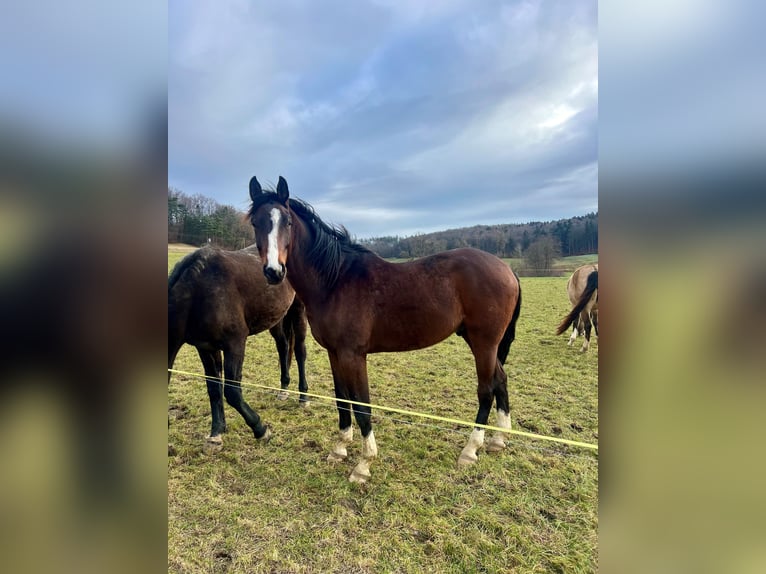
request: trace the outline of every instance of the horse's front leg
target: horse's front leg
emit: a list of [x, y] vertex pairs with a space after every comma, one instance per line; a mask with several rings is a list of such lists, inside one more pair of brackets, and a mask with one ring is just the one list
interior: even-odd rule
[[[353, 429], [351, 419], [351, 404], [339, 400], [336, 400], [339, 418], [339, 432], [338, 441], [328, 456], [327, 461], [332, 463], [341, 462], [348, 456], [347, 449], [347, 445], [351, 443], [353, 439]], [[334, 366], [332, 368], [336, 399], [349, 399], [348, 393], [344, 386], [340, 383]], [[331, 364], [334, 362], [331, 357]]]
[[[362, 430], [363, 445], [362, 443], [362, 456], [350, 475], [349, 481], [364, 484], [371, 477], [370, 470], [370, 465], [373, 459], [377, 457], [378, 451], [373, 431], [372, 431], [370, 421], [366, 424], [369, 430], [366, 436]], [[359, 407], [363, 409], [367, 408], [367, 413], [360, 414], [356, 412], [357, 407], [355, 405], [355, 415], [361, 428], [360, 416], [365, 417], [369, 420], [371, 416], [369, 407]]]
[[[378, 451], [371, 423], [371, 407], [365, 405], [353, 404], [355, 418], [362, 436], [362, 449], [361, 458], [349, 477], [349, 481], [364, 484], [371, 477], [370, 470], [370, 465], [373, 459], [377, 457]], [[351, 395], [354, 400], [364, 403], [370, 403], [366, 364], [366, 356], [354, 358], [353, 365], [349, 366], [353, 373]]]
[[[366, 356], [348, 353], [343, 355], [331, 355], [331, 362], [336, 383], [336, 389], [340, 387], [351, 400], [365, 403], [369, 403], [369, 391], [366, 364]], [[353, 404], [353, 411], [362, 435], [362, 453], [361, 458], [349, 477], [350, 482], [365, 483], [370, 477], [370, 465], [373, 459], [377, 457], [378, 451], [371, 423], [371, 408], [366, 405]]]

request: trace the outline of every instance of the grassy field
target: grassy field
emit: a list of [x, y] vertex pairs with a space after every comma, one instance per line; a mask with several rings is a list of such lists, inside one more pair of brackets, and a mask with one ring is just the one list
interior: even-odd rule
[[[324, 461], [336, 439], [337, 411], [332, 403], [314, 399], [309, 409], [299, 409], [296, 397], [278, 403], [271, 392], [245, 386], [249, 383], [279, 386], [277, 355], [268, 333], [249, 338], [243, 381], [245, 397], [276, 433], [269, 445], [257, 444], [242, 418], [226, 406], [228, 428], [222, 452], [211, 456], [202, 453], [203, 438], [209, 431], [209, 406], [203, 379], [174, 374], [169, 388], [170, 440], [178, 453], [168, 457], [168, 572], [592, 572], [597, 570], [598, 456], [591, 451], [513, 436], [505, 452], [495, 455], [480, 451], [479, 461], [470, 468], [457, 469], [456, 461], [471, 428], [372, 411], [379, 456], [371, 468], [372, 480], [363, 487], [346, 480], [362, 449], [357, 431], [346, 462], [334, 466]], [[513, 428], [586, 442], [598, 442], [598, 344], [594, 339], [587, 355], [566, 346], [567, 336], [554, 337], [554, 328], [570, 307], [565, 291], [566, 277], [522, 278], [523, 304], [517, 332], [507, 363]], [[368, 367], [373, 403], [472, 421], [478, 408], [472, 356], [462, 339], [453, 336], [435, 347], [415, 352], [369, 356]], [[332, 396], [332, 379], [326, 352], [311, 339], [308, 343], [307, 371], [311, 392]], [[185, 345], [176, 362], [175, 368], [198, 373], [203, 370], [194, 349]], [[169, 269], [183, 254], [169, 252]]]
[[[570, 274], [578, 267], [587, 264], [597, 263], [598, 259], [598, 254], [588, 254], [559, 258], [554, 261], [552, 268], [554, 275], [566, 275]], [[527, 273], [523, 272], [524, 261], [523, 258], [503, 258], [504, 261], [516, 270], [523, 271], [519, 274], [523, 276]], [[389, 261], [396, 262], [402, 262], [410, 260], [408, 259], [389, 259]]]

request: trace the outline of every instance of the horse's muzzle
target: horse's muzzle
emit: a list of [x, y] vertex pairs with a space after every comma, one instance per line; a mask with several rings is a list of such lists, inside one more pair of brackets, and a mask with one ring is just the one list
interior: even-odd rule
[[282, 282], [285, 276], [285, 266], [282, 264], [280, 264], [280, 269], [276, 270], [270, 267], [266, 266], [263, 267], [263, 271], [267, 281], [269, 284], [274, 285], [278, 284]]

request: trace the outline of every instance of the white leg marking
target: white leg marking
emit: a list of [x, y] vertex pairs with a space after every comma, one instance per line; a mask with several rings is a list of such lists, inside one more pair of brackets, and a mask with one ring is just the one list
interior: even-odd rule
[[588, 350], [589, 346], [589, 340], [586, 338], [585, 337], [583, 344], [582, 349], [581, 347], [581, 352], [585, 352]]
[[353, 440], [353, 428], [354, 427], [350, 426], [340, 431], [340, 440], [346, 443], [351, 443]]
[[371, 459], [377, 457], [378, 451], [373, 431], [370, 431], [369, 435], [363, 439], [362, 458]]
[[277, 208], [273, 208], [270, 213], [272, 224], [272, 228], [268, 235], [267, 256], [267, 267], [276, 271], [281, 271], [281, 267], [278, 258], [278, 243], [277, 239], [279, 228], [279, 224], [281, 217], [281, 213]]
[[339, 432], [339, 441], [328, 456], [327, 459], [328, 462], [339, 462], [344, 460], [348, 455], [346, 445], [352, 442], [353, 438], [353, 427], [349, 426]]
[[[490, 440], [486, 448], [488, 452], [499, 452], [505, 448], [504, 433], [499, 431], [496, 431]], [[502, 428], [511, 429], [511, 424], [510, 415], [499, 409], [497, 409], [497, 421], [496, 426]]]
[[370, 431], [369, 435], [363, 438], [362, 457], [354, 469], [349, 477], [349, 481], [364, 484], [371, 476], [369, 467], [372, 460], [377, 457], [378, 451], [373, 431]]
[[574, 342], [578, 335], [578, 330], [576, 325], [577, 324], [573, 325], [573, 330], [571, 334], [568, 342], [568, 346], [571, 346]]
[[482, 429], [474, 429], [472, 432], [468, 442], [462, 451], [458, 459], [458, 465], [460, 466], [472, 464], [478, 459], [476, 452], [483, 444], [485, 431]]

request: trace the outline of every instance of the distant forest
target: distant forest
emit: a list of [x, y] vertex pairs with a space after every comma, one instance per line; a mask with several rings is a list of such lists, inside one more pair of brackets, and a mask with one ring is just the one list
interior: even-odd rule
[[[555, 221], [514, 224], [480, 225], [406, 237], [390, 236], [358, 240], [363, 245], [385, 258], [408, 258], [419, 257], [458, 247], [474, 247], [502, 257], [528, 257], [531, 251], [539, 250], [550, 251], [551, 257], [562, 257], [598, 253], [598, 212]], [[240, 249], [253, 243], [253, 228], [245, 220], [245, 214], [230, 206], [219, 205], [216, 201], [198, 194], [190, 196], [179, 190], [168, 187], [168, 243], [185, 243], [198, 246], [208, 243], [229, 249]]]
[[168, 187], [168, 243], [184, 243], [197, 246], [210, 244], [228, 249], [241, 249], [253, 243], [254, 235], [251, 225], [245, 221], [245, 214], [231, 206], [221, 205], [214, 200], [199, 194], [190, 196], [179, 190]]
[[383, 237], [367, 239], [360, 242], [383, 257], [388, 258], [404, 258], [419, 257], [450, 249], [461, 247], [472, 247], [483, 250], [501, 257], [525, 257], [532, 245], [544, 243], [551, 245], [556, 257], [589, 254], [598, 252], [598, 213], [591, 213], [587, 215], [547, 222], [534, 222], [519, 224], [480, 225], [406, 237]]

